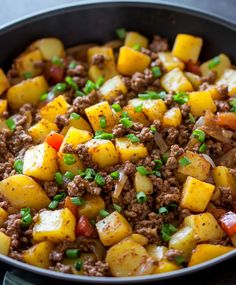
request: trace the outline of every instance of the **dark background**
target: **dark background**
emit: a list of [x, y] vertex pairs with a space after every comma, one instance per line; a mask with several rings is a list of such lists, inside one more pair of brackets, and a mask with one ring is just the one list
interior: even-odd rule
[[[222, 285], [232, 285], [236, 284], [236, 258], [229, 261], [225, 262], [214, 267], [192, 275], [166, 282], [156, 283], [154, 284], [169, 285]], [[38, 12], [65, 4], [80, 2], [83, 1], [73, 0], [69, 1], [65, 0], [42, 0], [38, 1], [28, 0], [0, 0], [0, 26], [5, 24], [11, 21], [15, 21], [19, 18], [24, 17], [30, 14]], [[159, 2], [170, 3], [176, 3], [180, 5], [184, 5], [196, 8], [213, 13], [219, 16], [236, 23], [236, 0], [188, 0], [162, 1]], [[66, 282], [60, 283], [54, 280], [38, 280], [38, 278], [28, 273], [23, 273], [22, 276], [25, 281], [30, 280], [34, 284], [43, 284], [45, 285], [50, 284], [65, 285], [70, 283]], [[9, 267], [0, 263], [0, 285], [1, 283], [6, 271], [12, 271], [12, 268]], [[219, 41], [223, 41], [222, 35], [219, 35]], [[9, 283], [6, 285], [14, 285], [13, 283]], [[20, 285], [24, 285], [23, 281]]]

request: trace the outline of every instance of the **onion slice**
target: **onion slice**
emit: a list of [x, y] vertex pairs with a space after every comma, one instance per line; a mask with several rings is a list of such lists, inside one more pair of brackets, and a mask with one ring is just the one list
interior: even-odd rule
[[206, 154], [201, 154], [201, 155], [205, 160], [209, 162], [212, 167], [215, 168], [216, 166], [214, 162], [210, 156]]
[[161, 153], [165, 153], [169, 148], [165, 142], [161, 134], [157, 132], [156, 132], [154, 136], [154, 138], [155, 142], [160, 149]]
[[221, 156], [221, 157], [216, 160], [216, 164], [218, 165], [222, 165], [227, 167], [230, 168], [234, 168], [236, 164], [235, 160], [236, 152], [236, 148], [233, 148], [227, 152]]
[[112, 196], [114, 197], [112, 198], [118, 199], [123, 189], [128, 178], [129, 177], [122, 172], [124, 171], [120, 171], [119, 174], [119, 179], [115, 186], [115, 189]]

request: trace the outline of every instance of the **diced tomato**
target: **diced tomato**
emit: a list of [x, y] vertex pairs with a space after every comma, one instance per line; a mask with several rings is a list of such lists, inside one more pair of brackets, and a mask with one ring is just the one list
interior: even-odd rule
[[71, 202], [71, 197], [68, 196], [65, 198], [65, 202], [64, 207], [69, 209], [73, 215], [77, 218], [78, 214], [78, 207], [74, 204]]
[[64, 138], [64, 136], [55, 132], [51, 132], [46, 138], [45, 141], [52, 147], [57, 151], [59, 151], [59, 150]]
[[79, 219], [79, 220], [76, 227], [76, 235], [80, 235], [88, 237], [96, 237], [96, 232], [94, 228], [90, 223], [87, 217], [85, 216], [81, 216]]
[[228, 235], [230, 236], [236, 233], [236, 214], [230, 211], [230, 212], [225, 213], [220, 219], [221, 226]]
[[226, 112], [222, 113], [218, 113], [217, 116], [217, 124], [220, 126], [227, 127], [235, 131], [236, 129], [236, 113], [232, 112]]
[[48, 76], [50, 80], [54, 83], [58, 83], [62, 81], [63, 81], [64, 75], [64, 68], [57, 65], [51, 65], [48, 71]]
[[190, 72], [198, 75], [201, 76], [201, 70], [199, 65], [195, 63], [194, 64], [191, 60], [187, 62], [186, 65], [186, 70]]

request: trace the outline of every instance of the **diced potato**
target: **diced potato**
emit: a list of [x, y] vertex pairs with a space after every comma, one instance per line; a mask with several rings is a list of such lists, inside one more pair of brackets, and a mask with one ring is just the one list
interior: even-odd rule
[[185, 64], [176, 57], [171, 54], [171, 52], [160, 52], [159, 51], [158, 56], [162, 64], [167, 72], [171, 71], [173, 69], [178, 67], [179, 69], [184, 70], [185, 66]]
[[0, 181], [0, 194], [9, 202], [12, 207], [19, 209], [25, 207], [33, 208], [37, 210], [47, 207], [50, 202], [50, 200], [39, 184], [29, 177], [24, 175], [17, 174], [17, 175], [10, 176], [4, 180]]
[[182, 120], [182, 115], [180, 109], [177, 107], [173, 107], [166, 112], [163, 117], [163, 121], [162, 123], [163, 127], [169, 127], [171, 126], [176, 127], [180, 125]]
[[175, 234], [171, 236], [171, 238], [169, 242], [169, 248], [170, 248], [183, 251], [183, 257], [184, 257], [186, 261], [190, 258], [192, 251], [196, 246], [197, 243], [196, 242], [194, 234], [194, 230], [190, 227], [186, 226], [176, 232]]
[[5, 255], [7, 256], [9, 252], [10, 249], [11, 237], [7, 236], [5, 233], [1, 232], [0, 233], [0, 254]]
[[169, 272], [174, 271], [182, 268], [175, 263], [170, 261], [164, 260], [161, 261], [157, 264], [159, 265], [156, 265], [153, 272], [151, 273], [156, 274], [157, 274]]
[[102, 76], [104, 79], [106, 81], [115, 76], [118, 75], [118, 74], [115, 62], [111, 60], [107, 61], [106, 60], [103, 64], [103, 68], [102, 69], [100, 68], [96, 65], [92, 65], [89, 67], [88, 74], [90, 79], [95, 82]]
[[7, 100], [0, 99], [0, 115], [1, 117], [6, 110], [7, 112]]
[[136, 45], [139, 45], [140, 47], [147, 48], [148, 44], [148, 39], [140, 34], [136, 32], [127, 32], [126, 35], [124, 43], [124, 45], [132, 48], [133, 47]]
[[124, 240], [115, 245], [108, 250], [106, 258], [106, 262], [107, 262], [111, 271], [112, 275], [116, 277], [137, 276], [151, 274], [154, 268], [154, 264], [152, 259], [147, 253], [144, 247], [137, 243], [131, 240]]
[[153, 193], [153, 185], [152, 181], [148, 176], [142, 175], [138, 172], [135, 173], [134, 182], [134, 187], [136, 192], [143, 192], [148, 195]]
[[91, 65], [93, 60], [93, 57], [96, 55], [103, 55], [105, 59], [105, 61], [114, 61], [114, 56], [113, 49], [109, 47], [101, 46], [95, 46], [90, 48], [89, 48], [87, 52], [87, 59], [89, 64]]
[[217, 86], [226, 85], [228, 88], [228, 92], [229, 96], [233, 96], [236, 92], [236, 70], [232, 69], [226, 69], [219, 79], [218, 78], [217, 83], [216, 81]]
[[178, 34], [176, 37], [173, 47], [172, 52], [172, 54], [181, 60], [185, 62], [189, 61], [190, 59], [195, 64], [198, 60], [203, 42], [202, 38], [201, 38], [186, 34]]
[[234, 247], [218, 245], [208, 244], [201, 244], [197, 246], [193, 253], [189, 262], [188, 266], [193, 266], [207, 261], [234, 250]]
[[181, 206], [195, 212], [204, 212], [210, 200], [214, 190], [215, 186], [211, 184], [203, 182], [190, 176], [189, 176], [184, 184], [181, 199]]
[[186, 151], [183, 155], [183, 157], [187, 158], [191, 163], [187, 165], [179, 165], [178, 169], [177, 171], [185, 175], [191, 176], [198, 179], [203, 181], [206, 180], [209, 175], [210, 169], [210, 163], [201, 156], [198, 154], [190, 151]]
[[8, 216], [8, 212], [2, 208], [0, 206], [0, 227], [3, 225], [6, 220]]
[[[217, 76], [218, 77], [219, 77], [223, 74], [225, 70], [231, 68], [231, 62], [228, 56], [224, 54], [220, 54], [215, 58], [209, 60], [201, 64], [200, 68], [203, 76], [205, 76], [209, 74], [209, 73], [213, 71], [216, 72]], [[212, 67], [208, 65], [211, 64], [212, 60], [216, 59], [217, 58], [219, 63]]]
[[185, 77], [187, 78], [194, 88], [196, 90], [198, 89], [201, 84], [201, 80], [200, 76], [199, 76], [196, 74], [189, 72], [184, 72]]
[[69, 106], [65, 99], [63, 95], [61, 95], [57, 97], [52, 101], [50, 102], [42, 108], [41, 108], [40, 112], [41, 118], [45, 119], [52, 122], [55, 122], [57, 116], [59, 115], [63, 115], [67, 113], [67, 110]]
[[89, 194], [90, 193], [86, 193], [83, 198], [84, 198], [86, 202], [85, 205], [79, 206], [78, 209], [79, 216], [85, 216], [90, 219], [92, 219], [96, 218], [100, 211], [101, 210], [105, 208], [105, 203], [102, 197]]
[[110, 246], [115, 244], [122, 240], [123, 238], [127, 237], [132, 234], [132, 229], [130, 225], [123, 215], [115, 211], [105, 218], [95, 224], [101, 241], [105, 246]]
[[108, 140], [96, 139], [94, 139], [87, 142], [86, 145], [88, 148], [89, 155], [90, 153], [93, 161], [98, 164], [101, 168], [118, 163], [119, 159], [119, 155], [118, 152], [112, 142]]
[[10, 106], [12, 108], [15, 110], [19, 109], [22, 106], [27, 103], [29, 103], [35, 106], [37, 106], [40, 100], [40, 96], [48, 90], [48, 84], [44, 76], [38, 76], [27, 80], [25, 80], [9, 88], [7, 92], [7, 99]]
[[134, 233], [134, 235], [133, 233], [130, 237], [126, 238], [129, 239], [129, 238], [134, 241], [143, 246], [148, 244], [149, 240], [148, 242], [148, 238], [141, 234]]
[[[116, 122], [115, 118], [113, 114], [112, 110], [107, 101], [105, 101], [91, 106], [85, 109], [85, 112], [88, 118], [88, 119], [94, 130], [95, 131], [99, 130], [103, 130], [107, 132], [111, 132]], [[102, 128], [100, 124], [100, 120], [103, 116], [104, 117], [106, 122], [106, 127], [104, 128]]]
[[[163, 116], [167, 109], [165, 104], [163, 100], [159, 99], [155, 100], [150, 99], [146, 100], [141, 100], [142, 103], [143, 101], [143, 106], [142, 108], [143, 112], [152, 123], [155, 120], [160, 120], [164, 117]], [[137, 100], [139, 100], [138, 98]]]
[[54, 176], [58, 169], [57, 158], [57, 153], [55, 149], [50, 146], [46, 143], [41, 143], [43, 144], [36, 145], [29, 148], [26, 152], [24, 157], [23, 174], [37, 178], [41, 180], [53, 180]]
[[72, 269], [72, 273], [75, 274], [80, 275], [84, 275], [84, 270], [83, 265], [80, 270], [77, 270], [75, 267], [75, 263], [78, 261], [82, 261], [83, 263], [88, 260], [97, 261], [95, 254], [91, 253], [81, 253], [80, 257], [75, 259], [64, 258], [61, 262], [63, 264], [67, 265], [71, 265]]
[[209, 85], [207, 89], [205, 90], [208, 91], [209, 91], [211, 95], [212, 99], [217, 100], [221, 100], [223, 99], [221, 94], [219, 92], [216, 86], [217, 85]]
[[122, 79], [121, 76], [117, 75], [106, 81], [100, 89], [100, 92], [103, 98], [108, 101], [111, 101], [121, 94], [125, 94], [124, 95], [127, 93], [127, 89], [125, 84]]
[[208, 110], [214, 113], [217, 109], [215, 104], [211, 96], [211, 93], [208, 91], [195, 91], [197, 92], [192, 92], [189, 94], [189, 98], [188, 105], [189, 105], [191, 109], [191, 113], [195, 116], [202, 116]]
[[28, 129], [28, 133], [32, 138], [34, 143], [36, 144], [44, 142], [44, 141], [48, 134], [52, 132], [53, 131], [57, 132], [58, 130], [58, 128], [56, 124], [47, 120], [43, 119]]
[[147, 68], [151, 62], [151, 58], [148, 56], [127, 46], [124, 46], [120, 48], [120, 49], [117, 66], [118, 70], [121, 74], [127, 75], [131, 75], [135, 73], [136, 72], [143, 72], [145, 68]]
[[136, 161], [141, 158], [146, 157], [148, 154], [146, 147], [141, 143], [133, 143], [127, 138], [117, 138], [116, 140], [115, 138], [116, 148], [120, 156], [120, 160], [123, 162], [128, 161]]
[[66, 154], [61, 152], [58, 152], [58, 163], [59, 169], [62, 174], [66, 173], [68, 171], [72, 172], [75, 176], [76, 175], [78, 174], [78, 170], [83, 170], [84, 168], [82, 160], [75, 154], [72, 154], [73, 158], [77, 161], [76, 162], [70, 165], [65, 163], [64, 158]]
[[174, 68], [176, 69], [173, 69], [164, 75], [161, 79], [161, 86], [168, 92], [179, 92], [183, 91], [184, 92], [189, 91], [193, 91], [193, 87], [189, 80], [185, 77], [184, 73], [178, 68]]
[[35, 224], [33, 228], [33, 239], [36, 241], [41, 241], [48, 240], [57, 243], [67, 240], [68, 241], [75, 241], [75, 232], [76, 220], [74, 216], [69, 209], [65, 208], [60, 210], [48, 211], [46, 210], [39, 213], [38, 220]]
[[3, 70], [0, 68], [0, 95], [4, 93], [3, 92], [7, 90], [10, 86], [9, 82]]
[[201, 214], [187, 216], [184, 220], [184, 226], [189, 226], [193, 228], [195, 237], [197, 241], [198, 242], [202, 242], [220, 239], [223, 237], [224, 233], [220, 226], [217, 222], [213, 215], [210, 213], [205, 213]]
[[55, 56], [59, 57], [63, 57], [65, 54], [65, 52], [63, 44], [58, 38], [43, 38], [38, 40], [37, 40], [30, 45], [27, 49], [27, 50], [31, 51], [37, 49], [38, 49], [41, 51], [42, 55], [45, 60], [50, 60]]
[[41, 54], [40, 50], [36, 49], [37, 50], [31, 51], [32, 52], [22, 54], [21, 56], [16, 59], [16, 68], [21, 76], [24, 76], [24, 73], [29, 72], [31, 73], [33, 77], [38, 75], [43, 71], [43, 67], [36, 66], [35, 63], [38, 62], [42, 62], [43, 60], [42, 54]]
[[49, 255], [54, 248], [55, 247], [53, 243], [50, 241], [43, 241], [41, 242], [36, 244], [31, 247], [23, 252], [23, 259], [26, 263], [39, 267], [48, 269], [52, 264], [52, 263], [49, 259]]
[[61, 134], [65, 136], [70, 128], [73, 127], [80, 130], [85, 130], [89, 132], [92, 132], [92, 129], [88, 122], [83, 118], [81, 116], [79, 119], [75, 119], [71, 118], [69, 120], [68, 125], [67, 125], [62, 129]]
[[[135, 107], [137, 107], [141, 105], [143, 106], [142, 102], [139, 102], [139, 99], [133, 99], [129, 101], [128, 105], [127, 105], [123, 107], [123, 111], [128, 113], [129, 117], [133, 120], [132, 121], [141, 123], [145, 126], [149, 126], [150, 124], [149, 120], [147, 118], [143, 112], [137, 112], [135, 109]], [[136, 103], [137, 101], [137, 105]]]
[[169, 249], [165, 246], [159, 246], [152, 244], [148, 244], [146, 247], [147, 252], [153, 259], [153, 260], [158, 262], [165, 259], [165, 255], [168, 250]]

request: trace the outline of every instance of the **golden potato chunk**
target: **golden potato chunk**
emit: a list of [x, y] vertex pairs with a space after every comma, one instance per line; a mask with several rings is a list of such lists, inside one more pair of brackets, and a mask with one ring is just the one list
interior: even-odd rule
[[[126, 112], [127, 112], [128, 116], [132, 119], [132, 121], [141, 123], [145, 126], [149, 126], [150, 124], [150, 123], [143, 111], [143, 102], [140, 101], [142, 100], [137, 99], [133, 99], [129, 101], [127, 105], [123, 107], [123, 111]], [[137, 108], [141, 107], [139, 106], [142, 106], [142, 110], [137, 112]]]
[[170, 261], [164, 260], [161, 261], [157, 264], [159, 265], [156, 265], [153, 272], [151, 273], [156, 274], [157, 274], [169, 272], [174, 271], [182, 268], [175, 263]]
[[124, 95], [127, 93], [127, 89], [125, 84], [122, 79], [121, 76], [117, 75], [118, 76], [115, 76], [106, 81], [100, 89], [101, 97], [108, 101], [114, 100], [116, 97], [122, 94]]
[[176, 127], [180, 125], [182, 120], [182, 115], [180, 109], [177, 107], [173, 107], [166, 112], [163, 117], [163, 121], [162, 123], [163, 127], [172, 127], [170, 126]]
[[137, 45], [144, 48], [147, 48], [148, 44], [148, 39], [140, 34], [136, 32], [127, 32], [126, 35], [124, 43], [124, 45], [132, 48]]
[[60, 210], [48, 211], [46, 210], [39, 213], [38, 220], [35, 224], [33, 228], [33, 239], [36, 241], [41, 241], [48, 240], [57, 243], [67, 240], [68, 241], [75, 241], [75, 232], [76, 220], [74, 216], [69, 209], [65, 208]]
[[[142, 105], [142, 111], [146, 116], [149, 120], [149, 121], [153, 122], [155, 120], [160, 120], [164, 117], [163, 116], [167, 109], [165, 104], [163, 100], [159, 99], [155, 100], [150, 99], [146, 100], [134, 99], [130, 101], [137, 100], [140, 100]], [[137, 104], [138, 101], [136, 101], [135, 104]], [[134, 104], [134, 103], [133, 101], [132, 104]]]
[[37, 210], [47, 207], [50, 202], [50, 200], [39, 184], [29, 177], [24, 175], [17, 174], [17, 175], [10, 176], [4, 180], [0, 181], [0, 194], [9, 202], [12, 207], [19, 209], [25, 207], [33, 208]]
[[1, 232], [0, 233], [0, 254], [7, 256], [9, 252], [10, 249], [11, 237], [7, 236], [5, 233]]
[[10, 86], [8, 79], [5, 74], [3, 70], [0, 68], [0, 95], [4, 93], [3, 92], [7, 90]]
[[175, 68], [180, 68], [178, 69], [184, 70], [185, 66], [185, 64], [180, 60], [176, 57], [171, 54], [171, 52], [159, 52], [158, 55], [161, 62], [167, 72], [168, 72]]
[[73, 127], [80, 130], [85, 130], [89, 132], [92, 132], [92, 129], [88, 122], [83, 118], [81, 116], [77, 119], [70, 118], [67, 125], [62, 129], [61, 133], [62, 135], [66, 135], [68, 131], [71, 127]]
[[201, 80], [200, 76], [199, 76], [196, 74], [189, 72], [184, 72], [185, 77], [187, 78], [194, 88], [196, 90], [198, 89], [201, 84]]
[[2, 116], [5, 111], [7, 111], [7, 100], [0, 99], [0, 118]]
[[3, 225], [6, 220], [8, 216], [8, 212], [2, 208], [0, 206], [0, 227]]
[[191, 92], [189, 95], [189, 100], [187, 104], [189, 105], [191, 109], [191, 113], [195, 116], [202, 116], [208, 110], [214, 113], [217, 109], [215, 104], [209, 91], [197, 91], [195, 92]]
[[153, 185], [152, 181], [148, 176], [142, 175], [138, 172], [136, 172], [134, 178], [134, 187], [136, 192], [143, 192], [148, 195], [153, 193]]
[[218, 77], [219, 77], [223, 74], [225, 70], [231, 68], [231, 62], [228, 56], [224, 54], [221, 54], [201, 64], [200, 68], [203, 76], [207, 76], [209, 73], [213, 71], [216, 72], [217, 76]]
[[85, 199], [86, 203], [83, 205], [78, 207], [78, 210], [79, 216], [85, 216], [90, 219], [92, 219], [96, 218], [100, 211], [101, 210], [105, 208], [105, 203], [102, 197], [89, 194], [90, 193], [86, 193], [83, 197]]
[[58, 169], [57, 158], [57, 153], [55, 149], [50, 146], [46, 143], [41, 143], [43, 144], [36, 145], [29, 148], [26, 152], [24, 158], [23, 174], [46, 181], [55, 179], [54, 178], [54, 176]]
[[82, 160], [75, 154], [69, 154], [74, 158], [75, 162], [72, 164], [67, 164], [64, 159], [65, 159], [66, 153], [58, 152], [58, 163], [59, 169], [62, 174], [64, 174], [68, 171], [72, 172], [75, 176], [76, 175], [78, 174], [78, 170], [83, 170], [84, 168]]
[[228, 88], [228, 92], [229, 96], [233, 96], [236, 92], [236, 70], [232, 69], [226, 69], [219, 79], [217, 80], [216, 84], [217, 86], [226, 85]]
[[165, 255], [168, 250], [169, 249], [165, 246], [158, 246], [154, 244], [148, 244], [146, 247], [147, 252], [153, 259], [153, 260], [158, 262], [165, 259]]
[[105, 246], [110, 246], [115, 244], [122, 240], [124, 238], [132, 234], [132, 229], [130, 225], [123, 215], [115, 211], [105, 218], [95, 224], [101, 241]]
[[135, 234], [130, 235], [132, 236], [127, 237], [127, 239], [130, 239], [134, 241], [143, 246], [148, 244], [149, 240], [148, 242], [148, 238], [141, 234], [133, 233]]
[[93, 57], [96, 55], [103, 55], [106, 61], [114, 61], [114, 56], [113, 49], [109, 47], [103, 46], [96, 46], [89, 48], [87, 51], [87, 59], [89, 64], [91, 65], [93, 61]]
[[224, 166], [218, 166], [214, 168], [212, 172], [214, 181], [217, 189], [219, 186], [224, 187], [229, 187], [231, 190], [233, 195], [236, 195], [236, 180], [234, 176], [230, 173], [230, 169]]

